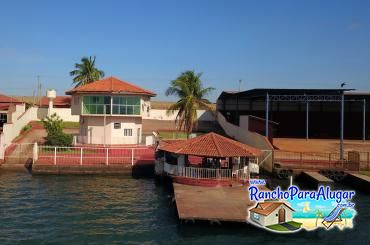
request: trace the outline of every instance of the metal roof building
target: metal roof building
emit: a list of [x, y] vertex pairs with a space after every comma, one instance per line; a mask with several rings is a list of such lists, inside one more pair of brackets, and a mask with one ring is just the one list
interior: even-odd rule
[[276, 137], [311, 138], [340, 138], [341, 136], [347, 139], [369, 139], [370, 130], [366, 125], [366, 121], [370, 114], [370, 93], [366, 92], [358, 92], [353, 89], [288, 89], [259, 88], [250, 90], [237, 92], [233, 91], [226, 91], [222, 92], [217, 101], [217, 111], [223, 114], [228, 121], [238, 126], [240, 115], [251, 115], [276, 122], [278, 125], [274, 127], [273, 132], [268, 132], [270, 128], [266, 125], [264, 134]]

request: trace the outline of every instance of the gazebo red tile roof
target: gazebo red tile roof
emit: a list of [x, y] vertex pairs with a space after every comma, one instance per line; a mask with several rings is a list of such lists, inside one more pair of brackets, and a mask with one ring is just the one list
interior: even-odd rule
[[100, 80], [81, 86], [65, 92], [67, 93], [65, 94], [71, 95], [75, 93], [111, 93], [132, 94], [136, 94], [152, 96], [157, 96], [154, 92], [147, 90], [135, 85], [125, 81], [120, 80], [117, 78], [113, 77], [110, 77]]
[[210, 157], [253, 157], [260, 156], [262, 152], [258, 149], [245, 144], [239, 142], [211, 132], [207, 134], [203, 135], [190, 139], [167, 144], [160, 146], [161, 150], [173, 153], [179, 154], [199, 156]]

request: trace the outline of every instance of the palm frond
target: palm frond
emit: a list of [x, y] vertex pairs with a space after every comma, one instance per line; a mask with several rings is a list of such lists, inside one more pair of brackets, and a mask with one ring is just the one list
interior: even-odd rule
[[178, 110], [176, 117], [176, 123], [179, 129], [185, 131], [188, 135], [192, 132], [193, 126], [197, 126], [197, 107], [208, 109], [212, 108], [204, 101], [207, 99], [203, 98], [208, 95], [214, 88], [211, 87], [203, 88], [201, 79], [202, 73], [196, 73], [193, 71], [187, 70], [189, 71], [182, 72], [176, 79], [171, 81], [169, 86], [165, 92], [167, 96], [172, 95], [178, 96], [179, 100], [168, 108], [167, 113], [170, 114]]
[[93, 57], [91, 56], [87, 57], [82, 57], [81, 59], [81, 63], [75, 63], [75, 70], [71, 71], [69, 75], [73, 77], [73, 85], [74, 83], [76, 88], [77, 87], [96, 81], [104, 77], [105, 73], [101, 70], [97, 69], [95, 66], [96, 56]]

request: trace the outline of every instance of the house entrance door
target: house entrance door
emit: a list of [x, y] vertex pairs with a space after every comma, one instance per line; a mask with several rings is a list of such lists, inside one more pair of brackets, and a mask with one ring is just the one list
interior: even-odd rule
[[278, 215], [278, 222], [280, 223], [284, 223], [285, 221], [285, 210], [284, 208], [280, 208]]

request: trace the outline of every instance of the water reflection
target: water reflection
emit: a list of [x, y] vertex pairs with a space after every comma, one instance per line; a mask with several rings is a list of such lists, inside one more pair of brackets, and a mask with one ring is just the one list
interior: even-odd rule
[[342, 243], [349, 240], [354, 244], [367, 240], [370, 215], [370, 197], [360, 193], [355, 198], [358, 214], [355, 220], [355, 229], [340, 232], [335, 230], [331, 231], [320, 230], [312, 232], [299, 232], [298, 234], [280, 235], [273, 234], [245, 224], [211, 225], [207, 223], [185, 224], [180, 224], [177, 219], [174, 205], [172, 204], [169, 190], [155, 184], [154, 179], [134, 179], [130, 177], [112, 176], [41, 176], [33, 177], [27, 173], [4, 172], [0, 170], [0, 244], [8, 243], [39, 243], [43, 242], [72, 243], [80, 242], [87, 243], [101, 243], [124, 242], [138, 244], [146, 243], [151, 244], [242, 244], [260, 242], [265, 244], [280, 243], [300, 243], [311, 244]]

